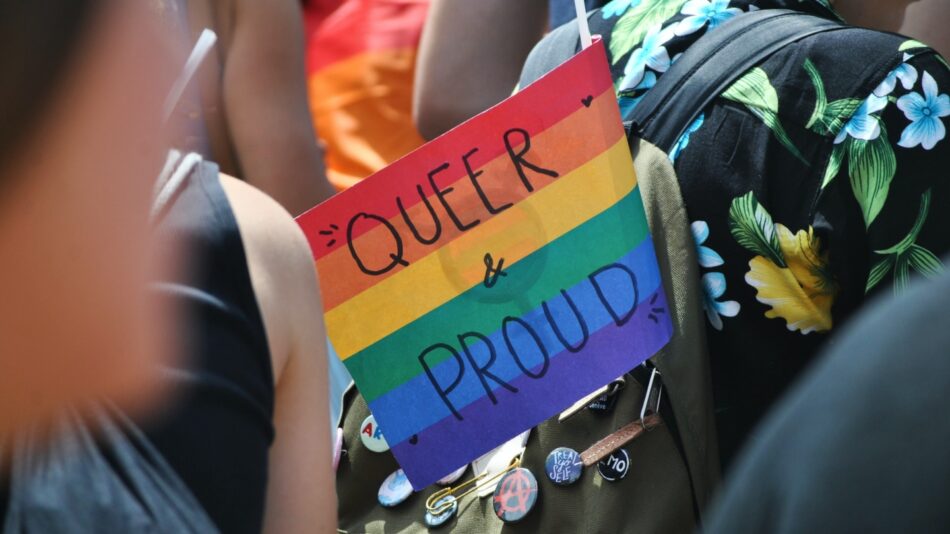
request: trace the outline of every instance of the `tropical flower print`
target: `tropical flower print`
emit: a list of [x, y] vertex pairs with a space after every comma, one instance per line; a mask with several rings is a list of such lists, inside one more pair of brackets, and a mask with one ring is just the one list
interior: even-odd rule
[[624, 70], [624, 76], [619, 87], [620, 91], [633, 89], [643, 81], [647, 66], [658, 73], [665, 73], [671, 65], [670, 57], [665, 46], [675, 35], [668, 29], [664, 30], [660, 24], [651, 29], [644, 39], [640, 47], [633, 51]]
[[754, 68], [744, 75], [722, 94], [723, 98], [745, 105], [747, 109], [765, 123], [775, 136], [789, 152], [806, 165], [810, 164], [791, 140], [779, 117], [779, 97], [766, 72], [760, 68]]
[[720, 302], [718, 299], [725, 293], [726, 287], [726, 281], [725, 276], [721, 273], [716, 272], [703, 275], [702, 279], [702, 283], [704, 295], [704, 309], [711, 326], [717, 330], [721, 331], [723, 327], [721, 316], [729, 317], [733, 317], [737, 316], [741, 308], [739, 303], [735, 301], [728, 301]]
[[607, 19], [621, 15], [628, 9], [631, 7], [636, 7], [643, 0], [612, 0], [602, 7], [601, 14], [604, 19]]
[[[806, 59], [804, 67], [812, 81], [816, 95], [815, 109], [806, 127], [820, 135], [835, 135], [835, 144], [822, 181], [822, 189], [828, 187], [846, 164], [850, 183], [854, 196], [861, 208], [866, 228], [870, 227], [882, 210], [890, 192], [891, 185], [897, 173], [897, 158], [880, 114], [890, 101], [887, 96], [871, 95], [865, 100], [850, 98], [828, 101], [823, 80], [817, 68], [811, 61]], [[906, 76], [894, 72], [916, 73], [916, 69], [908, 64], [909, 69], [897, 69], [889, 75], [895, 82], [903, 76], [906, 84]], [[887, 84], [887, 79], [878, 89]]]
[[[603, 19], [610, 21], [612, 28], [602, 31], [610, 34], [609, 47], [611, 62], [614, 66], [621, 63], [628, 54], [643, 43], [648, 33], [658, 26], [663, 27], [673, 17], [677, 16], [687, 0], [639, 0], [632, 3], [619, 18]], [[632, 87], [638, 84], [632, 83]]]
[[[718, 301], [724, 295], [727, 286], [726, 279], [723, 273], [714, 272], [705, 274], [702, 278], [703, 298], [704, 309], [711, 326], [720, 332], [723, 328], [722, 316], [729, 317], [736, 317], [741, 309], [740, 303], [733, 301]], [[724, 261], [720, 255], [705, 245], [710, 233], [708, 224], [704, 221], [696, 221], [691, 224], [691, 229], [697, 249], [698, 261], [702, 268], [712, 268], [724, 265]]]
[[708, 224], [704, 221], [696, 221], [691, 224], [691, 229], [697, 249], [698, 260], [700, 265], [705, 268], [714, 268], [723, 265], [724, 261], [720, 255], [710, 248], [703, 245], [709, 237], [710, 233]]
[[745, 278], [747, 283], [756, 289], [758, 301], [770, 308], [764, 315], [771, 319], [785, 319], [789, 330], [805, 334], [829, 331], [832, 327], [831, 309], [837, 291], [827, 267], [827, 255], [820, 252], [820, 240], [815, 236], [812, 228], [794, 233], [783, 225], [773, 223], [772, 217], [756, 200], [752, 192], [733, 200], [728, 219], [733, 236], [740, 245], [757, 255], [749, 263], [750, 269]]
[[872, 94], [861, 104], [841, 130], [835, 139], [835, 144], [840, 144], [849, 136], [855, 139], [866, 141], [870, 141], [879, 137], [881, 132], [881, 123], [878, 114], [887, 106], [888, 102], [887, 98], [877, 96]]
[[895, 293], [901, 292], [907, 285], [909, 281], [909, 273], [911, 269], [929, 277], [939, 276], [945, 269], [939, 258], [929, 250], [917, 244], [918, 238], [929, 215], [931, 202], [931, 191], [929, 190], [922, 196], [920, 209], [914, 225], [906, 237], [897, 244], [887, 249], [875, 251], [877, 255], [885, 257], [870, 270], [866, 290], [870, 291], [875, 287], [893, 270], [894, 289]]
[[904, 62], [888, 74], [886, 78], [881, 83], [873, 92], [877, 97], [885, 97], [890, 95], [895, 89], [899, 80], [905, 90], [911, 90], [917, 82], [919, 75], [917, 70], [913, 65], [906, 63], [912, 56], [906, 52], [904, 55]]
[[701, 128], [705, 119], [705, 114], [700, 114], [700, 116], [690, 125], [670, 151], [669, 156], [670, 160], [675, 163], [676, 160], [682, 152], [689, 145], [690, 136]]
[[924, 72], [922, 79], [923, 94], [913, 92], [901, 97], [897, 101], [897, 106], [912, 123], [905, 128], [898, 145], [905, 148], [912, 148], [920, 145], [926, 150], [932, 150], [946, 135], [946, 129], [941, 118], [950, 115], [950, 97], [946, 94], [939, 94], [939, 89], [935, 80], [929, 73]]
[[688, 16], [675, 26], [675, 35], [684, 36], [694, 33], [708, 25], [710, 30], [742, 12], [741, 8], [729, 8], [729, 0], [690, 0], [682, 9], [681, 14]]
[[[618, 100], [621, 110], [621, 116], [626, 118], [645, 96], [648, 90], [655, 86], [658, 77], [652, 72], [646, 72], [640, 84], [631, 91], [620, 96]], [[639, 96], [631, 96], [639, 92]]]

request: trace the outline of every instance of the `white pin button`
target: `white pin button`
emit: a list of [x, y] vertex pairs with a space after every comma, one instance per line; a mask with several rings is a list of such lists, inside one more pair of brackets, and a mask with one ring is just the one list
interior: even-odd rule
[[389, 446], [378, 426], [374, 417], [370, 414], [363, 422], [360, 427], [360, 438], [365, 447], [371, 451], [379, 453], [385, 452], [389, 450]]
[[467, 470], [468, 466], [466, 465], [456, 471], [437, 481], [436, 484], [442, 486], [448, 486], [454, 483], [460, 479], [464, 474]]
[[378, 502], [384, 507], [391, 508], [397, 506], [407, 500], [413, 494], [413, 489], [406, 476], [403, 470], [399, 469], [386, 478], [380, 487], [378, 494]]

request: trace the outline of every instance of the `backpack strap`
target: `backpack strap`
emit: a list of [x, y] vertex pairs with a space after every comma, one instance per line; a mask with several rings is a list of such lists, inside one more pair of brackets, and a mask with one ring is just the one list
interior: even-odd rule
[[791, 44], [816, 34], [848, 28], [839, 22], [790, 10], [768, 9], [738, 15], [713, 32], [708, 33], [696, 41], [657, 82], [624, 120], [632, 122], [632, 132], [668, 152], [702, 111], [740, 77], [778, 51]]

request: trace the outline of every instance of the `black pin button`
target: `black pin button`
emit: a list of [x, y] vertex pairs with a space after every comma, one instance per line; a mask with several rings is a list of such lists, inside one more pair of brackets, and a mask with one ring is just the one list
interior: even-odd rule
[[601, 476], [606, 480], [612, 482], [619, 481], [626, 477], [629, 469], [630, 461], [628, 453], [622, 447], [613, 452], [609, 456], [598, 463], [598, 470]]

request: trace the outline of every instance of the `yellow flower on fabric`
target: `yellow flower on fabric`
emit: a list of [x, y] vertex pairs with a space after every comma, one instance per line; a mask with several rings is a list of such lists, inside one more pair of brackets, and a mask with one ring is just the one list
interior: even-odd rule
[[734, 200], [730, 212], [730, 229], [738, 243], [757, 255], [749, 263], [750, 269], [745, 278], [746, 282], [756, 289], [758, 301], [770, 308], [764, 315], [771, 319], [784, 319], [789, 330], [805, 334], [830, 331], [832, 327], [831, 310], [837, 290], [827, 269], [827, 255], [821, 253], [820, 240], [816, 237], [812, 228], [794, 233], [783, 225], [774, 223], [770, 215], [756, 200], [751, 192]]
[[834, 288], [824, 273], [826, 261], [819, 254], [819, 242], [812, 229], [794, 234], [782, 224], [776, 224], [775, 229], [787, 267], [780, 267], [767, 258], [759, 256], [750, 261], [750, 270], [746, 277], [746, 282], [757, 289], [757, 301], [773, 308], [765, 313], [766, 317], [784, 319], [790, 331], [799, 331], [803, 334], [829, 331], [832, 327], [831, 309], [834, 299]]

